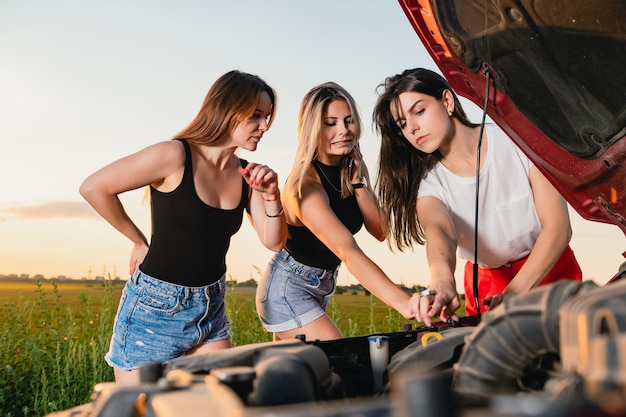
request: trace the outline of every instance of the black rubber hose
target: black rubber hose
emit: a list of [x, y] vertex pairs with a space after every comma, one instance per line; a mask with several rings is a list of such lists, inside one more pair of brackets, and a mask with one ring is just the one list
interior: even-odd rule
[[504, 303], [492, 311], [486, 313], [474, 332], [468, 336], [453, 378], [453, 388], [458, 394], [481, 397], [493, 395], [495, 391], [519, 391], [519, 381], [525, 371], [537, 358], [550, 353], [559, 354], [559, 311], [562, 305], [574, 295], [599, 287], [591, 281], [582, 282], [578, 281], [563, 280], [553, 284], [539, 287], [523, 295], [511, 295], [506, 297]]

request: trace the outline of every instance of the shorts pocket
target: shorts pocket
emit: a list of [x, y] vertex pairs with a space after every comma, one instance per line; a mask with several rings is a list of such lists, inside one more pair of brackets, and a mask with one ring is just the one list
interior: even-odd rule
[[330, 299], [334, 293], [336, 286], [336, 280], [333, 275], [332, 279], [326, 279], [322, 280], [322, 284], [320, 290], [323, 294], [322, 308], [326, 311], [326, 307]]
[[121, 314], [125, 314], [124, 309], [125, 303], [128, 297], [128, 291], [129, 291], [126, 287], [122, 292], [119, 300], [117, 309], [115, 317], [116, 322], [119, 318]]
[[[256, 293], [257, 302], [264, 303], [267, 301], [271, 285], [275, 275], [277, 268], [273, 263], [269, 263], [262, 275], [257, 288]], [[276, 280], [280, 278], [277, 277]]]
[[[292, 304], [302, 302], [312, 296], [319, 304], [324, 296], [319, 292], [320, 279], [313, 274], [309, 273], [303, 274], [298, 274], [291, 272], [287, 274], [287, 279], [285, 283], [284, 294], [285, 299], [288, 304]], [[294, 311], [298, 311], [299, 307], [293, 306]]]
[[317, 289], [320, 288], [321, 281], [320, 277], [312, 273], [304, 274], [299, 274], [289, 273], [289, 281], [294, 284], [299, 285], [313, 289]]
[[156, 291], [150, 288], [145, 288], [138, 297], [137, 303], [137, 307], [157, 314], [173, 314], [180, 310], [181, 304], [177, 296], [171, 294], [167, 294], [159, 291]]

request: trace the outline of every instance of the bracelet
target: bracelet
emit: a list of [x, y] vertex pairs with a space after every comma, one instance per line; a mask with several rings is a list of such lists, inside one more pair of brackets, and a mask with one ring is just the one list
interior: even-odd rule
[[275, 215], [269, 215], [266, 211], [265, 213], [266, 217], [271, 218], [276, 218], [282, 216], [284, 212], [284, 208], [280, 208], [282, 209]]
[[267, 199], [263, 198], [263, 196], [260, 197], [264, 200], [262, 201], [269, 202], [276, 201], [280, 199], [280, 194], [276, 195], [273, 196], [276, 198], [271, 199]]
[[354, 190], [361, 188], [367, 188], [368, 186], [368, 182], [366, 177], [362, 176], [359, 178], [359, 182], [355, 184], [351, 184]]

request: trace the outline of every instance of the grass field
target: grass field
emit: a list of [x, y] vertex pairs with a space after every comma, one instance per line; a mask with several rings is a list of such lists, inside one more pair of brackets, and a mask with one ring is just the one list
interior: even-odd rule
[[112, 371], [103, 358], [111, 331], [111, 325], [120, 291], [109, 285], [72, 285], [0, 284], [0, 301], [2, 305], [0, 312], [0, 359], [2, 366], [0, 377], [0, 416], [42, 416], [52, 411], [66, 409], [88, 400], [91, 389], [95, 383], [112, 379]]
[[[72, 283], [0, 283], [0, 362], [2, 366], [0, 374], [0, 417], [17, 416], [43, 416], [53, 411], [64, 410], [88, 401], [92, 388], [97, 382], [113, 381], [113, 372], [103, 359], [107, 350], [122, 285], [108, 281]], [[346, 338], [379, 332], [399, 331], [408, 321], [373, 296], [343, 293], [334, 295], [327, 310]], [[258, 319], [254, 302], [255, 288], [230, 287], [227, 293], [226, 304], [235, 346], [271, 340], [271, 334], [264, 332]]]

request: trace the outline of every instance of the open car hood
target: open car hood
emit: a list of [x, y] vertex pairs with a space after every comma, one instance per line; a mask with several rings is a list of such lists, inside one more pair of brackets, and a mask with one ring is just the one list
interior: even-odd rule
[[626, 234], [626, 138], [626, 3], [622, 0], [609, 0], [598, 2], [582, 0], [398, 0], [421, 41], [445, 77], [458, 94], [483, 107], [487, 89], [485, 68], [489, 71], [490, 84], [487, 113], [531, 159], [582, 217], [589, 220], [617, 224]]

